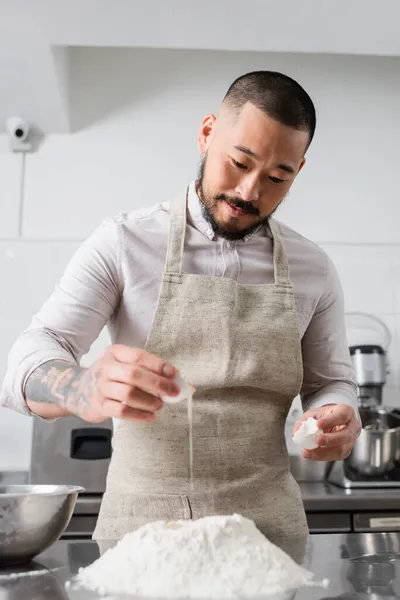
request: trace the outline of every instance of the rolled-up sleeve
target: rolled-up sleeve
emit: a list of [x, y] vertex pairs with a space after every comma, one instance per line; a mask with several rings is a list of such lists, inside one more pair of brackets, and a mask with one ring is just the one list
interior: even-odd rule
[[344, 404], [353, 407], [358, 417], [357, 392], [348, 345], [345, 326], [345, 315], [343, 291], [335, 267], [327, 256], [325, 284], [313, 315], [302, 339], [302, 348], [304, 377], [301, 393], [302, 405], [304, 411], [316, 408], [328, 404]]
[[46, 362], [54, 360], [61, 360], [77, 365], [87, 352], [113, 314], [119, 302], [122, 287], [120, 276], [120, 233], [118, 221], [108, 218], [79, 248], [69, 263], [63, 276], [50, 297], [34, 317], [28, 329], [21, 334], [14, 344], [9, 354], [6, 373], [0, 394], [0, 405], [10, 408], [27, 415], [31, 414], [25, 399], [24, 392], [26, 381], [33, 371]]

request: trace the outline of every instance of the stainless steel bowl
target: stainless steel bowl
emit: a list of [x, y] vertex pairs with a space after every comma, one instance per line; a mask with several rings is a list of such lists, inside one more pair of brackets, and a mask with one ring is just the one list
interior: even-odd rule
[[84, 491], [84, 488], [72, 486], [46, 485], [13, 485], [0, 487], [0, 567], [28, 562], [58, 540], [68, 525], [72, 515], [79, 492]]
[[398, 449], [400, 426], [400, 420], [390, 411], [383, 409], [361, 407], [359, 410], [363, 428], [347, 461], [352, 468], [363, 475], [372, 476], [380, 476], [393, 469]]

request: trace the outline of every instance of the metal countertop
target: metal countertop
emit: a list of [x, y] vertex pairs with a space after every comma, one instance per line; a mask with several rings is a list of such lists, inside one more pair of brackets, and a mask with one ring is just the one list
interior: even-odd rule
[[386, 488], [364, 489], [356, 489], [350, 490], [338, 487], [328, 482], [307, 482], [299, 483], [301, 491], [304, 505], [306, 512], [345, 511], [364, 511], [369, 510], [373, 511], [386, 510], [400, 511], [400, 488], [394, 489]]
[[[338, 487], [326, 481], [302, 482], [299, 483], [306, 512], [307, 511], [319, 512], [332, 511], [342, 511], [387, 510], [400, 511], [400, 488], [394, 489], [387, 488], [373, 489], [359, 489], [349, 490]], [[18, 472], [11, 471], [9, 472], [0, 472], [0, 485], [23, 484], [28, 483], [29, 473], [22, 471]]]
[[[330, 581], [329, 589], [315, 588], [305, 588], [284, 598], [293, 600], [371, 600], [400, 598], [400, 533], [367, 533], [365, 534], [340, 534], [311, 536], [304, 564], [313, 572], [317, 581], [327, 577]], [[36, 559], [35, 563], [31, 563], [30, 571], [25, 568], [5, 570], [0, 568], [0, 600], [93, 600], [102, 598], [94, 593], [72, 587], [66, 589], [65, 584], [80, 568], [89, 564], [98, 558], [99, 554], [97, 544], [93, 542], [82, 542], [60, 541]], [[112, 600], [118, 598], [113, 595]], [[279, 600], [275, 595], [274, 600]]]

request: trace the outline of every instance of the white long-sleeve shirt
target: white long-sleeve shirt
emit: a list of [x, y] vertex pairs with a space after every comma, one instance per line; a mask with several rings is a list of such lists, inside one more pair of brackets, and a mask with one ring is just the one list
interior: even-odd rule
[[[86, 352], [107, 323], [112, 342], [137, 347], [144, 347], [155, 311], [164, 267], [170, 222], [170, 204], [164, 203], [108, 219], [85, 241], [74, 255], [54, 292], [33, 319], [31, 325], [16, 341], [9, 355], [8, 366], [0, 397], [0, 404], [25, 414], [31, 414], [26, 404], [24, 390], [27, 379], [36, 368], [47, 361], [59, 359], [76, 364]], [[348, 404], [357, 410], [356, 390], [345, 332], [343, 292], [334, 267], [325, 253], [313, 243], [283, 225], [282, 229], [297, 309], [304, 369], [304, 377], [301, 395], [304, 410], [332, 403]], [[202, 214], [200, 201], [192, 181], [188, 198], [188, 219], [183, 266], [184, 272], [233, 279], [242, 284], [266, 284], [274, 281], [272, 239], [268, 228], [263, 227], [242, 241], [229, 241], [216, 236]]]

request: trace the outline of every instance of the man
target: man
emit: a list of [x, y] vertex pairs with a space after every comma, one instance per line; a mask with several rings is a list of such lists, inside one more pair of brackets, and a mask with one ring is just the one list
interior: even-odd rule
[[[199, 176], [174, 202], [108, 220], [84, 243], [69, 265], [59, 286], [13, 347], [2, 393], [2, 403], [22, 412], [50, 419], [72, 414], [95, 423], [110, 417], [119, 419], [113, 438], [113, 453], [107, 485], [94, 538], [111, 545], [129, 531], [151, 520], [190, 518], [236, 512], [255, 520], [260, 530], [297, 560], [301, 560], [308, 532], [299, 489], [290, 474], [284, 435], [285, 420], [294, 397], [301, 392], [305, 418], [315, 415], [323, 432], [318, 438], [319, 448], [303, 455], [314, 460], [344, 459], [350, 452], [359, 429], [356, 394], [346, 340], [342, 292], [334, 268], [320, 248], [271, 218], [305, 163], [304, 157], [314, 134], [316, 118], [313, 103], [301, 86], [285, 75], [264, 71], [240, 76], [228, 90], [217, 117], [210, 113], [203, 119], [198, 136], [198, 146], [203, 158]], [[174, 378], [178, 370], [196, 389], [193, 407], [194, 482], [188, 485], [188, 423], [185, 403], [164, 406], [160, 396], [180, 393]], [[113, 343], [91, 368], [81, 369], [78, 363], [107, 322]]]

